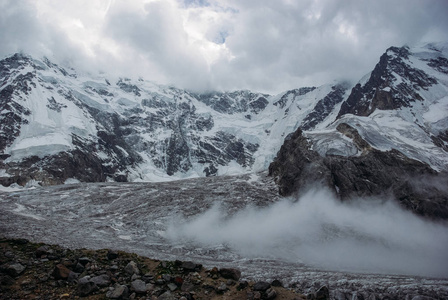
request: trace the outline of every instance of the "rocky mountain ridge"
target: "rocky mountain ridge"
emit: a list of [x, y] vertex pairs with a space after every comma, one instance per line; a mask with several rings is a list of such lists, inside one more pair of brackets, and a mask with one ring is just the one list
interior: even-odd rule
[[[140, 79], [136, 82], [123, 78], [114, 83], [106, 78], [91, 78], [60, 67], [46, 59], [40, 60], [21, 54], [16, 54], [1, 61], [1, 129], [2, 185], [17, 183], [22, 185], [31, 180], [45, 184], [59, 184], [70, 178], [84, 182], [111, 181], [166, 180], [191, 177], [241, 173], [266, 168], [286, 134], [300, 125], [300, 119], [314, 112], [314, 104], [324, 99], [333, 90], [330, 85], [317, 88], [303, 88], [275, 96], [242, 91], [197, 94], [171, 87], [159, 86]], [[344, 98], [340, 97], [325, 105], [330, 112], [336, 103]], [[338, 85], [338, 92], [343, 94], [348, 85]], [[297, 119], [297, 111], [304, 111], [304, 116]]]
[[[121, 181], [161, 181], [193, 177], [239, 174], [267, 169], [287, 135], [301, 127], [311, 146], [322, 157], [330, 156], [357, 157], [370, 148], [382, 151], [396, 150], [409, 158], [426, 164], [436, 171], [447, 171], [448, 85], [447, 44], [441, 43], [414, 47], [392, 47], [388, 49], [372, 72], [352, 88], [348, 82], [335, 83], [318, 87], [305, 87], [288, 91], [274, 96], [246, 91], [195, 93], [166, 86], [160, 86], [142, 79], [134, 80], [123, 78], [112, 80], [103, 75], [94, 76], [59, 66], [45, 58], [41, 60], [22, 54], [16, 54], [0, 61], [0, 137], [0, 183], [6, 186], [15, 183], [22, 185], [32, 181], [44, 185], [79, 181], [84, 182]], [[366, 144], [363, 150], [339, 128], [346, 125], [354, 129]]]

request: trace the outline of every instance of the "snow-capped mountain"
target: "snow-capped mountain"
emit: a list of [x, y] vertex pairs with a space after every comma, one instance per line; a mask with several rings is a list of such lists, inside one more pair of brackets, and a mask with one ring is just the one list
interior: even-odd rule
[[303, 87], [276, 95], [269, 95], [245, 91], [196, 93], [167, 86], [161, 86], [142, 79], [132, 80], [127, 78], [113, 79], [105, 75], [94, 76], [59, 66], [46, 58], [38, 59], [18, 53], [0, 61], [0, 177], [2, 185], [23, 184], [31, 180], [46, 184], [58, 184], [70, 179], [82, 181], [159, 181], [192, 177], [243, 173], [266, 170], [288, 135], [301, 127], [315, 150], [321, 155], [359, 156], [364, 152], [346, 132], [340, 130], [342, 123], [354, 128], [371, 147], [380, 150], [396, 149], [408, 157], [428, 164], [435, 170], [447, 170], [448, 124], [448, 44], [431, 44], [419, 47], [389, 48], [374, 70], [353, 87], [347, 82], [336, 82], [318, 87]]
[[[113, 81], [104, 76], [96, 77], [79, 74], [74, 70], [62, 68], [46, 59], [38, 60], [25, 55], [16, 54], [1, 61], [1, 150], [3, 185], [15, 182], [22, 184], [32, 179], [47, 184], [62, 183], [69, 178], [85, 181], [154, 181], [203, 176], [242, 173], [266, 168], [283, 142], [284, 137], [301, 125], [311, 128], [328, 117], [338, 103], [344, 99], [349, 84], [338, 84], [292, 90], [276, 96], [254, 93], [248, 91], [196, 93], [165, 86], [160, 86], [141, 79], [134, 81], [124, 78]], [[318, 109], [324, 110], [316, 116]]]

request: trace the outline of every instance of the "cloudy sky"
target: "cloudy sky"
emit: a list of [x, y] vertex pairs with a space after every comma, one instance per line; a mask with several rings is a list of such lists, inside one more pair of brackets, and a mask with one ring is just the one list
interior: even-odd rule
[[142, 77], [160, 83], [198, 90], [216, 89], [225, 90], [245, 89], [273, 93], [303, 86], [323, 84], [334, 80], [345, 79], [356, 81], [375, 66], [381, 54], [390, 46], [411, 45], [428, 41], [448, 41], [448, 1], [443, 0], [190, 0], [0, 0], [0, 57], [19, 51], [41, 56], [45, 55], [59, 62], [64, 62], [91, 72], [99, 70], [129, 77]]

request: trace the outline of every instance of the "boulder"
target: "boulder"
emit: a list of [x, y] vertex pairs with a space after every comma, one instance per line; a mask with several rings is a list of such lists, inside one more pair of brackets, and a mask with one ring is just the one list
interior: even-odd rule
[[136, 274], [140, 274], [140, 271], [137, 265], [133, 260], [126, 265], [125, 269], [124, 269], [127, 274], [131, 275]]
[[114, 288], [106, 294], [106, 298], [107, 297], [111, 299], [128, 299], [129, 295], [129, 291], [127, 286], [125, 285], [116, 284]]
[[109, 276], [105, 274], [97, 276], [91, 278], [90, 281], [95, 283], [98, 287], [106, 287], [110, 285], [111, 281]]
[[4, 273], [13, 277], [15, 277], [21, 274], [26, 268], [26, 267], [19, 263], [15, 262], [9, 262], [11, 263], [7, 263], [0, 266], [0, 270]]
[[253, 287], [253, 290], [256, 291], [264, 292], [271, 287], [271, 284], [267, 282], [261, 281], [257, 282], [256, 282]]
[[65, 280], [69, 277], [71, 270], [68, 269], [65, 265], [61, 264], [57, 264], [54, 269], [52, 273], [52, 274], [55, 279], [61, 279]]
[[145, 282], [139, 279], [138, 279], [131, 282], [131, 291], [132, 291], [138, 294], [142, 294], [146, 293], [147, 289], [147, 286]]
[[98, 286], [93, 282], [91, 280], [90, 282], [88, 277], [84, 277], [78, 280], [78, 292], [80, 296], [84, 297], [89, 295], [94, 292], [98, 290]]
[[237, 269], [233, 268], [221, 268], [219, 271], [219, 273], [223, 278], [230, 279], [237, 281], [240, 279], [241, 275], [241, 271]]

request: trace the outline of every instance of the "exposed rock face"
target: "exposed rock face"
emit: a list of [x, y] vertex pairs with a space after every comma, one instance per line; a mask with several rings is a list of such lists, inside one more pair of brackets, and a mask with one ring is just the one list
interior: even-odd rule
[[288, 196], [299, 190], [312, 184], [321, 184], [328, 185], [331, 181], [331, 174], [324, 164], [322, 159], [317, 152], [310, 150], [310, 143], [303, 135], [300, 127], [297, 131], [287, 136], [284, 143], [273, 162], [269, 165], [269, 175], [274, 177], [279, 187], [279, 193], [283, 196]]
[[362, 150], [362, 155], [353, 157], [333, 156], [321, 157], [318, 153], [310, 149], [311, 145], [300, 129], [288, 137], [278, 154], [269, 168], [269, 174], [274, 177], [279, 186], [279, 193], [285, 196], [290, 195], [317, 183], [330, 187], [342, 200], [352, 199], [358, 197], [383, 196], [391, 196], [398, 200], [402, 206], [420, 215], [444, 219], [448, 219], [448, 196], [442, 187], [448, 183], [448, 173], [437, 173], [426, 164], [409, 158], [396, 150], [384, 151], [372, 149], [368, 143], [360, 137], [358, 131], [346, 124], [340, 124], [339, 128], [346, 135], [353, 139], [355, 144]]
[[311, 113], [307, 115], [302, 123], [301, 128], [304, 130], [309, 130], [314, 128], [318, 124], [324, 120], [333, 110], [336, 105], [340, 103], [345, 99], [344, 97], [346, 92], [349, 88], [349, 84], [345, 82], [340, 84], [339, 84], [332, 87], [332, 91], [326, 96], [318, 102]]
[[[364, 85], [358, 84], [354, 87], [348, 99], [342, 105], [338, 117], [348, 113], [363, 116], [369, 116], [375, 109], [386, 110], [391, 110], [410, 106], [412, 102], [422, 100], [422, 96], [419, 93], [420, 90], [426, 90], [431, 86], [437, 83], [436, 79], [427, 74], [422, 70], [410, 67], [408, 59], [411, 54], [408, 47], [391, 47], [381, 57], [379, 62], [373, 70], [369, 79]], [[406, 78], [407, 80], [401, 82], [401, 78]]]

